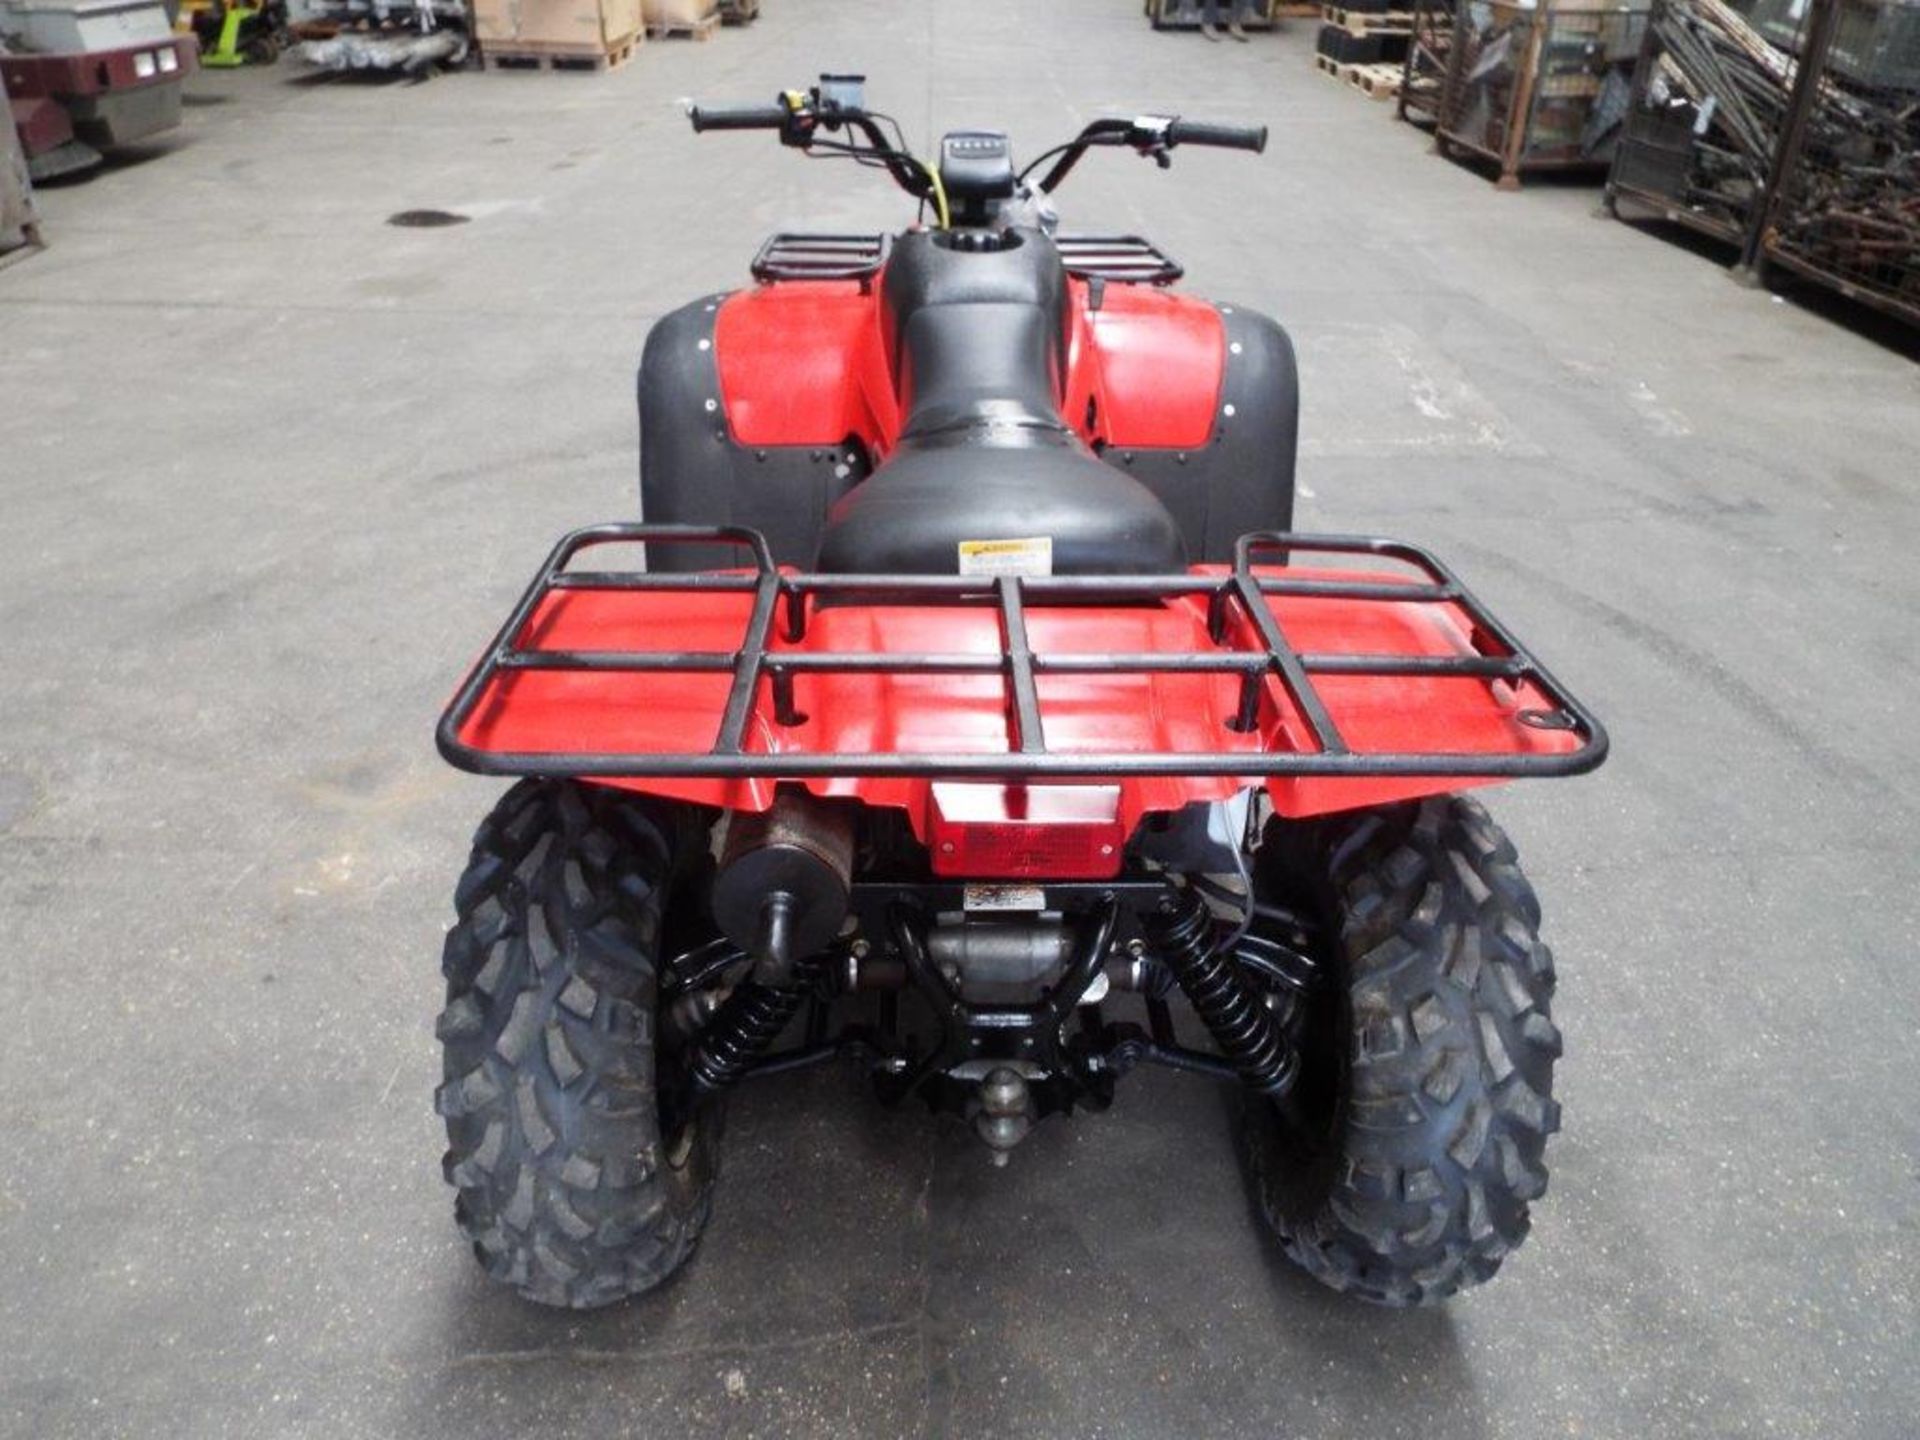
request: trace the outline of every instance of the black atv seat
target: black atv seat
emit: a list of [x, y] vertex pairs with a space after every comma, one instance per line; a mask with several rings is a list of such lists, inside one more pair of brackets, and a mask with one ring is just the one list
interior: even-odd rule
[[1066, 274], [1052, 241], [1036, 231], [1013, 231], [1006, 249], [966, 250], [952, 232], [917, 232], [901, 237], [888, 263], [882, 289], [890, 352], [907, 411], [897, 451], [833, 507], [822, 538], [818, 569], [843, 573], [954, 573], [963, 540], [1049, 538], [1055, 573], [1165, 573], [1183, 570], [1187, 559], [1177, 526], [1168, 511], [1145, 487], [1097, 459], [1063, 420], [1057, 399], [1066, 363]]
[[914, 232], [900, 238], [888, 263], [881, 288], [888, 342], [902, 396], [908, 406], [903, 440], [973, 423], [990, 409], [996, 419], [1064, 429], [1055, 396], [1065, 367], [1067, 301], [1065, 272], [1052, 241], [1037, 232], [1008, 231], [1009, 248], [975, 251], [950, 248], [935, 232]]

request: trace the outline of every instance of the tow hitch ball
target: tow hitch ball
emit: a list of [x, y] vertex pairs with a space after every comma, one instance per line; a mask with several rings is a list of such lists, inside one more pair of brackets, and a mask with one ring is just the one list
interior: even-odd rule
[[[1170, 893], [1159, 911], [1142, 919], [1146, 937], [1209, 1030], [1221, 1056], [1252, 1092], [1277, 1099], [1293, 1085], [1300, 1063], [1281, 1022], [1233, 954], [1218, 942], [1215, 915], [1193, 889]], [[986, 1071], [966, 1101], [965, 1114], [977, 1136], [989, 1147], [994, 1165], [1006, 1165], [1010, 1150], [1031, 1132], [1038, 1110], [1026, 1075], [1012, 1065], [999, 1065]], [[1091, 964], [1101, 965], [1112, 931], [1110, 922], [1095, 934]], [[1082, 992], [1076, 986], [1070, 1006]]]
[[989, 1148], [994, 1166], [1006, 1166], [1011, 1149], [1027, 1136], [1034, 1123], [1034, 1108], [1026, 1079], [1011, 1067], [998, 1067], [989, 1072], [981, 1081], [969, 1106], [972, 1124], [976, 1134]]

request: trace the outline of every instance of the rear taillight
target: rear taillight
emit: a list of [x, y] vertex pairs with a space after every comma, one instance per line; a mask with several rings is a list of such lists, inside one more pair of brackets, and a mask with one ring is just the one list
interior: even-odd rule
[[1119, 871], [1125, 839], [1119, 815], [1119, 786], [1009, 784], [933, 783], [928, 836], [934, 874], [949, 877], [1091, 879], [1110, 878]]
[[158, 62], [156, 52], [137, 52], [133, 58], [133, 66], [137, 79], [153, 78], [157, 72]]
[[173, 73], [179, 69], [179, 60], [177, 52], [172, 48], [167, 48], [156, 52], [160, 73]]

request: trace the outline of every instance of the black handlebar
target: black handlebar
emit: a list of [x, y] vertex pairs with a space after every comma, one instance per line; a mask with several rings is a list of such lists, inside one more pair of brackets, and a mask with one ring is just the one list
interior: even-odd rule
[[1197, 145], [1246, 150], [1256, 153], [1263, 153], [1267, 139], [1267, 127], [1227, 125], [1175, 118], [1167, 127], [1166, 139], [1169, 145]]
[[782, 129], [790, 114], [780, 103], [759, 105], [694, 105], [689, 108], [688, 115], [694, 131], [723, 130]]
[[[754, 105], [690, 105], [687, 112], [693, 131], [770, 129], [781, 132], [783, 144], [811, 151], [825, 149], [881, 162], [906, 192], [922, 199], [937, 192], [930, 168], [906, 151], [895, 122], [860, 107], [858, 77], [823, 76], [821, 86], [807, 95], [790, 92], [785, 103]], [[1133, 119], [1106, 117], [1089, 122], [1075, 139], [1047, 151], [1019, 174], [1020, 182], [1049, 159], [1055, 162], [1036, 187], [1044, 194], [1055, 190], [1092, 146], [1130, 147], [1166, 168], [1171, 150], [1185, 144], [1263, 152], [1269, 135], [1265, 126], [1237, 126], [1146, 114]], [[854, 141], [824, 138], [850, 128], [867, 144], [857, 149]], [[855, 82], [850, 93], [828, 86], [830, 82]], [[892, 143], [876, 122], [883, 120], [895, 129]]]

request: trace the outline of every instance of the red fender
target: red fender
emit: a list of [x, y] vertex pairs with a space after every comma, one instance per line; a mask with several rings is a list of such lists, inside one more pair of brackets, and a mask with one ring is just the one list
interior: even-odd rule
[[[725, 414], [734, 440], [745, 447], [829, 445], [857, 435], [876, 462], [893, 448], [901, 425], [899, 398], [886, 354], [877, 289], [852, 281], [789, 281], [737, 292], [723, 302], [716, 317], [715, 343]], [[1206, 301], [1143, 286], [1104, 284], [1096, 310], [1088, 283], [1075, 278], [1070, 285], [1068, 372], [1060, 401], [1064, 418], [1090, 445], [1174, 449], [1203, 447], [1212, 436], [1225, 362], [1225, 330], [1217, 309]]]

